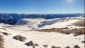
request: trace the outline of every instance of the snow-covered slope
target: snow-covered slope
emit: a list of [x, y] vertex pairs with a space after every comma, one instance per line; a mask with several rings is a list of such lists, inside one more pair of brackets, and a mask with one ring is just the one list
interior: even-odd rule
[[[57, 28], [63, 28], [67, 27], [72, 28], [82, 28], [77, 26], [72, 25], [72, 24], [81, 20], [82, 19], [84, 18], [82, 17], [66, 17], [64, 18], [58, 18], [50, 19], [36, 18], [25, 18], [20, 20], [16, 23], [17, 24], [11, 27], [9, 27], [14, 29], [21, 30], [31, 30], [40, 29], [44, 29]], [[20, 29], [17, 29], [18, 28]]]
[[30, 18], [26, 19], [27, 18], [23, 19], [22, 19], [17, 22], [15, 26], [12, 26], [12, 28], [17, 29], [15, 28], [19, 28], [19, 30], [32, 30], [37, 29], [39, 24], [41, 23], [39, 22], [45, 21], [45, 19], [39, 18]]
[[41, 28], [45, 29], [56, 28], [60, 28], [71, 27], [69, 28], [74, 27], [75, 28], [79, 26], [76, 26], [72, 25], [72, 24], [81, 20], [77, 19], [70, 19], [68, 20], [67, 18], [66, 20], [56, 23], [55, 23], [51, 25], [47, 25]]
[[[5, 31], [4, 29], [0, 29], [0, 32], [4, 32], [9, 33], [11, 34], [7, 36], [0, 33], [0, 34], [4, 36], [4, 47], [7, 48], [32, 48], [32, 46], [28, 46], [24, 44], [30, 41], [33, 41], [33, 43], [40, 45], [35, 47], [37, 48], [41, 48], [39, 47], [44, 48], [46, 47], [43, 47], [43, 45], [48, 45], [48, 47], [47, 48], [52, 48], [52, 46], [54, 46], [64, 48], [68, 46], [72, 48], [75, 46], [73, 45], [79, 45], [79, 47], [84, 48], [84, 44], [81, 42], [84, 41], [84, 35], [76, 36], [75, 36], [72, 34], [68, 35], [59, 33], [52, 32], [54, 33], [39, 32], [35, 31], [19, 31], [6, 28], [5, 27]], [[16, 35], [20, 35], [25, 37], [28, 39], [24, 42], [23, 42], [13, 39], [14, 35], [15, 37]]]
[[[49, 19], [35, 18], [36, 19], [32, 18], [28, 19], [28, 17], [26, 20], [26, 18], [19, 20], [16, 24], [16, 25], [1, 24], [0, 25], [0, 35], [2, 35], [4, 40], [4, 48], [32, 48], [32, 46], [27, 46], [25, 43], [32, 41], [33, 41], [34, 44], [38, 44], [39, 45], [34, 48], [45, 48], [44, 45], [45, 45], [49, 46], [46, 48], [52, 48], [52, 46], [54, 46], [64, 48], [68, 46], [72, 48], [74, 48], [75, 45], [77, 45], [82, 48], [84, 48], [84, 43], [81, 42], [84, 41], [84, 35], [74, 36], [74, 34], [63, 34], [56, 32], [58, 33], [54, 32], [43, 32], [35, 31], [35, 29], [45, 29], [56, 28], [60, 28], [69, 27], [70, 29], [73, 28], [80, 28], [82, 27], [75, 26], [72, 24], [82, 19], [85, 19], [81, 17], [72, 18], [74, 17], [71, 18], [67, 17], [65, 18], [61, 18]], [[16, 35], [20, 35], [25, 37], [26, 39], [26, 41], [22, 42], [13, 38], [14, 36], [18, 36]], [[9, 35], [6, 35], [7, 32]], [[4, 34], [2, 33], [5, 32]], [[31, 30], [33, 31], [30, 31]]]

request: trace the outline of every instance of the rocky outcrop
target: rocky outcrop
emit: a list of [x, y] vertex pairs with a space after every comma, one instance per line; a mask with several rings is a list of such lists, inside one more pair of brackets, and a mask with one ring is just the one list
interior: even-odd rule
[[16, 35], [18, 36], [15, 36], [12, 38], [23, 42], [27, 39], [26, 38], [20, 35]]

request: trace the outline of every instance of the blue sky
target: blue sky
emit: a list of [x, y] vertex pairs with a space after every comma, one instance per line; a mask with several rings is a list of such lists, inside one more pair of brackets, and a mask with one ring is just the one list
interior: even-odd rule
[[53, 14], [57, 13], [55, 14], [62, 13], [84, 13], [84, 0], [0, 0], [0, 13], [27, 13], [25, 14], [29, 13], [33, 14], [32, 13], [39, 14], [42, 13], [40, 14], [47, 13], [55, 13]]

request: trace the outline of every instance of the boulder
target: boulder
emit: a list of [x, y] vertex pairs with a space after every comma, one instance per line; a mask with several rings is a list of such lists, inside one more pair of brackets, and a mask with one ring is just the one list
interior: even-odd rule
[[74, 48], [81, 48], [77, 45], [74, 45]]
[[35, 44], [35, 46], [40, 46], [37, 44]]
[[33, 41], [32, 41], [25, 43], [25, 45], [29, 46], [33, 46]]
[[25, 43], [25, 45], [29, 46], [33, 46], [31, 47], [35, 48], [35, 46], [33, 42], [34, 41], [30, 41], [30, 42]]
[[43, 45], [43, 47], [47, 48], [49, 46], [47, 45]]
[[66, 47], [64, 48], [71, 48], [68, 46]]
[[62, 47], [52, 46], [52, 48], [60, 48]]
[[23, 42], [27, 39], [26, 38], [20, 35], [16, 35], [18, 36], [15, 36], [12, 38]]
[[82, 41], [82, 43], [85, 43], [85, 41]]

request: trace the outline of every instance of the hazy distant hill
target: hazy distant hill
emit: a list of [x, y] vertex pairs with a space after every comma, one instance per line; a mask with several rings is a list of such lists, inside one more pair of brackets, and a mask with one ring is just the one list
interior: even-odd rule
[[19, 14], [9, 13], [11, 14], [4, 13], [0, 13], [0, 23], [12, 24], [12, 25], [16, 23], [20, 18], [41, 18], [50, 19], [57, 18], [70, 17], [75, 17], [83, 15], [84, 14]]

